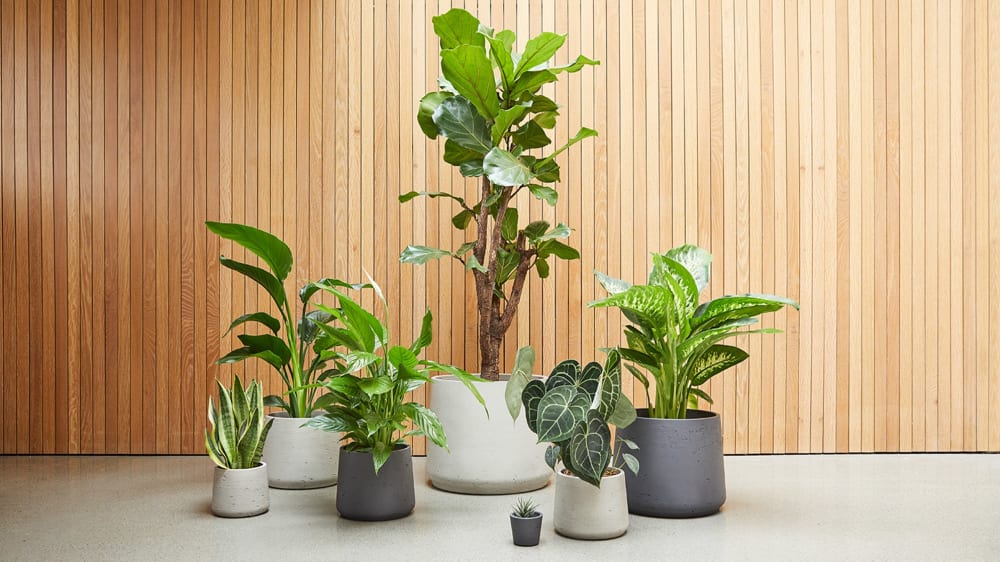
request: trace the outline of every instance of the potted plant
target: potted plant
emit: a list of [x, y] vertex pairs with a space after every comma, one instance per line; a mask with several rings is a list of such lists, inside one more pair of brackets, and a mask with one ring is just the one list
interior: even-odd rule
[[[299, 291], [297, 300], [286, 294], [283, 283], [291, 271], [293, 260], [291, 251], [285, 243], [273, 235], [249, 226], [227, 223], [205, 222], [211, 232], [238, 244], [259, 257], [268, 270], [221, 256], [221, 264], [262, 286], [270, 296], [278, 312], [277, 317], [265, 311], [242, 314], [231, 323], [227, 333], [237, 328], [243, 330], [254, 324], [264, 328], [261, 334], [242, 333], [237, 337], [243, 346], [233, 350], [217, 361], [222, 365], [254, 358], [265, 361], [278, 372], [288, 392], [286, 401], [282, 396], [271, 395], [264, 398], [264, 405], [283, 410], [268, 415], [274, 422], [274, 429], [262, 456], [269, 467], [270, 487], [290, 489], [306, 489], [330, 486], [337, 482], [339, 441], [335, 436], [302, 425], [321, 407], [324, 399], [315, 388], [306, 387], [330, 375], [326, 368], [330, 355], [329, 349], [315, 343], [319, 327], [332, 318], [324, 310], [310, 310], [311, 299], [323, 285], [340, 282], [327, 279], [306, 285]], [[301, 305], [298, 317], [294, 315], [294, 305]]]
[[517, 500], [510, 515], [510, 521], [513, 541], [516, 546], [535, 546], [539, 543], [543, 514], [537, 510], [538, 504], [531, 499], [522, 497]]
[[209, 419], [212, 427], [211, 431], [205, 430], [205, 442], [207, 453], [216, 465], [211, 506], [212, 513], [221, 517], [247, 517], [261, 514], [269, 510], [269, 495], [266, 463], [261, 461], [262, 450], [273, 421], [265, 418], [261, 387], [253, 380], [245, 391], [239, 377], [235, 377], [232, 392], [217, 381], [220, 407], [216, 408], [210, 396]]
[[554, 527], [559, 534], [576, 539], [608, 539], [620, 536], [628, 530], [629, 522], [624, 465], [634, 472], [639, 472], [639, 462], [632, 454], [622, 452], [622, 445], [635, 449], [635, 444], [619, 437], [613, 441], [610, 424], [625, 429], [635, 418], [635, 408], [621, 390], [621, 359], [617, 350], [611, 349], [603, 369], [599, 363], [593, 362], [582, 368], [576, 360], [567, 360], [557, 365], [545, 382], [535, 379], [527, 382], [521, 395], [527, 425], [537, 435], [539, 443], [549, 443], [545, 453], [545, 461], [554, 471], [559, 463], [564, 467], [556, 472]]
[[[335, 296], [338, 307], [316, 306], [336, 320], [333, 324], [319, 324], [318, 346], [328, 349], [337, 374], [311, 385], [327, 389], [329, 399], [322, 401], [326, 413], [309, 421], [308, 426], [337, 434], [343, 433], [344, 444], [340, 451], [340, 479], [336, 502], [337, 509], [343, 517], [356, 520], [379, 521], [404, 517], [413, 510], [415, 504], [411, 449], [405, 442], [406, 437], [423, 435], [439, 447], [448, 447], [445, 432], [433, 411], [418, 403], [405, 401], [408, 393], [428, 382], [430, 372], [449, 372], [465, 383], [478, 400], [482, 401], [471, 381], [472, 377], [457, 368], [417, 357], [432, 342], [432, 317], [429, 311], [424, 316], [419, 337], [408, 347], [390, 346], [388, 329], [381, 321], [332, 284], [324, 284], [321, 289]], [[385, 300], [379, 287], [372, 281], [369, 285], [385, 306]]]
[[[637, 422], [620, 431], [621, 436], [639, 445], [637, 455], [644, 468], [641, 474], [627, 475], [629, 508], [632, 513], [661, 517], [698, 517], [718, 512], [726, 499], [721, 423], [717, 413], [695, 409], [699, 397], [712, 404], [712, 398], [700, 387], [714, 376], [746, 359], [749, 355], [738, 347], [720, 344], [722, 340], [736, 335], [779, 332], [773, 329], [744, 329], [758, 322], [757, 315], [779, 310], [788, 305], [798, 308], [798, 303], [782, 297], [753, 294], [721, 297], [698, 305], [699, 295], [709, 283], [712, 255], [707, 251], [692, 245], [683, 245], [661, 255], [655, 253], [647, 285], [634, 285], [597, 273], [598, 280], [610, 294], [607, 298], [590, 303], [590, 307], [618, 307], [631, 323], [625, 328], [626, 347], [621, 348], [622, 357], [638, 366], [628, 365], [629, 371], [645, 386], [649, 408], [639, 410]], [[655, 383], [655, 396], [649, 397], [650, 377]]]
[[[555, 158], [577, 142], [598, 134], [590, 128], [581, 128], [567, 143], [543, 156], [532, 152], [553, 143], [546, 130], [555, 127], [559, 106], [539, 91], [546, 84], [556, 82], [562, 72], [576, 72], [598, 62], [581, 55], [570, 65], [556, 66], [549, 63], [567, 37], [546, 31], [527, 41], [523, 54], [514, 51], [515, 35], [511, 30], [493, 31], [465, 10], [454, 9], [432, 19], [435, 32], [440, 39], [441, 76], [438, 91], [429, 92], [420, 100], [417, 119], [422, 131], [431, 139], [445, 137], [443, 160], [458, 168], [463, 177], [476, 178], [475, 196], [467, 198], [464, 186], [450, 192], [410, 192], [399, 197], [402, 203], [419, 196], [449, 199], [458, 207], [451, 224], [463, 231], [471, 231], [473, 238], [453, 250], [410, 245], [400, 255], [401, 262], [418, 264], [444, 257], [454, 259], [474, 275], [479, 326], [480, 376], [487, 381], [500, 381], [500, 351], [503, 338], [513, 321], [529, 274], [534, 270], [542, 279], [549, 275], [552, 259], [578, 260], [579, 252], [559, 240], [569, 237], [571, 229], [563, 223], [553, 226], [545, 221], [521, 222], [515, 203], [519, 195], [530, 194], [554, 207], [559, 195], [551, 185], [560, 180], [560, 168]], [[454, 378], [446, 376], [434, 379], [430, 403], [452, 435], [450, 458], [439, 448], [429, 446], [427, 471], [437, 488], [464, 493], [517, 493], [546, 486], [550, 475], [538, 461], [538, 454], [523, 423], [512, 425], [499, 418], [484, 417]], [[501, 385], [485, 385], [481, 390], [489, 408], [502, 408], [506, 389]], [[501, 461], [484, 463], [485, 457]]]

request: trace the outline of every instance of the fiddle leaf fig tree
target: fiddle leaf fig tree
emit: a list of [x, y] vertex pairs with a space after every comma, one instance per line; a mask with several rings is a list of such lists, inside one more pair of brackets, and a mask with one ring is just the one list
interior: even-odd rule
[[419, 264], [445, 257], [455, 259], [474, 275], [478, 310], [482, 378], [498, 381], [501, 342], [515, 315], [529, 273], [534, 269], [541, 279], [550, 273], [550, 259], [579, 259], [578, 251], [561, 241], [572, 233], [567, 224], [552, 225], [545, 221], [522, 222], [514, 205], [517, 196], [525, 192], [553, 207], [558, 202], [558, 193], [552, 185], [560, 181], [560, 167], [554, 158], [578, 142], [598, 134], [590, 128], [581, 128], [567, 143], [543, 155], [531, 152], [553, 144], [549, 131], [555, 127], [560, 107], [539, 91], [546, 84], [557, 82], [560, 74], [580, 71], [586, 66], [600, 63], [582, 55], [566, 66], [553, 66], [550, 61], [566, 40], [566, 35], [544, 32], [526, 42], [523, 53], [514, 51], [515, 34], [508, 30], [494, 32], [465, 10], [454, 9], [432, 19], [434, 30], [440, 40], [441, 72], [440, 89], [426, 94], [419, 102], [417, 120], [421, 129], [429, 139], [445, 138], [443, 158], [464, 176], [478, 178], [478, 194], [473, 200], [460, 193], [414, 191], [400, 196], [401, 203], [419, 196], [450, 199], [458, 209], [451, 222], [458, 229], [474, 233], [473, 239], [452, 250], [409, 245], [400, 255], [401, 262]]

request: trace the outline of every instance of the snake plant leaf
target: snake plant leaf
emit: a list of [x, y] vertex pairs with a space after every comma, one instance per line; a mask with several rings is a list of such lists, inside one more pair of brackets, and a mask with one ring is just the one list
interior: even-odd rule
[[539, 404], [546, 391], [546, 387], [545, 383], [538, 379], [531, 379], [525, 386], [521, 396], [523, 407], [524, 405], [525, 417], [528, 426], [531, 431], [537, 434], [538, 430], [538, 412]]
[[[632, 285], [632, 284], [622, 280], [611, 277], [601, 272], [595, 270], [594, 273], [598, 281], [607, 292], [611, 295], [613, 295], [627, 291]], [[594, 303], [590, 303], [587, 307], [595, 307]]]
[[532, 379], [532, 371], [535, 359], [535, 354], [532, 346], [525, 346], [518, 349], [515, 359], [513, 368], [505, 390], [505, 400], [507, 407], [512, 419], [516, 420], [519, 416], [522, 405], [522, 395], [525, 387]]
[[235, 328], [245, 323], [251, 322], [260, 323], [276, 334], [281, 328], [280, 321], [265, 312], [255, 312], [257, 313], [245, 314], [237, 317], [231, 324], [223, 336], [227, 335]]
[[434, 113], [432, 118], [437, 128], [442, 134], [462, 147], [475, 151], [481, 154], [486, 154], [493, 147], [490, 136], [490, 128], [485, 118], [479, 114], [470, 101], [461, 96], [453, 96], [442, 101]]
[[548, 391], [561, 386], [567, 385], [576, 387], [581, 371], [581, 366], [579, 362], [573, 359], [567, 359], [556, 365], [550, 373], [545, 382], [545, 390]]
[[611, 460], [611, 434], [608, 425], [600, 414], [595, 410], [588, 410], [576, 429], [572, 434], [569, 445], [569, 455], [572, 459], [575, 474], [583, 480], [595, 486], [600, 487], [601, 479]]
[[250, 463], [250, 467], [255, 467], [260, 465], [264, 446], [268, 435], [273, 423], [273, 418], [269, 418], [264, 425], [257, 442], [257, 446], [252, 456]]
[[[471, 102], [481, 116], [490, 122], [495, 119], [500, 108], [492, 66], [483, 46], [471, 45], [461, 45], [441, 52], [441, 67], [443, 75], [462, 96]], [[482, 41], [483, 37], [477, 33], [476, 36]]]
[[231, 393], [233, 412], [234, 417], [238, 425], [242, 424], [243, 420], [248, 419], [250, 415], [250, 408], [247, 400], [247, 396], [243, 388], [239, 377], [234, 377], [233, 386]]
[[591, 398], [570, 384], [547, 391], [538, 404], [538, 415], [537, 428], [538, 442], [557, 442], [570, 438], [577, 424], [586, 419], [586, 414], [591, 404]]
[[549, 32], [542, 32], [537, 36], [529, 40], [526, 45], [524, 51], [515, 68], [515, 76], [521, 76], [525, 71], [532, 70], [548, 62], [562, 46], [567, 36]]
[[244, 275], [262, 286], [272, 298], [280, 311], [287, 301], [287, 298], [281, 281], [270, 273], [260, 268], [224, 257], [220, 257], [220, 261], [221, 265]]
[[545, 461], [548, 466], [553, 470], [555, 470], [556, 465], [560, 459], [561, 447], [557, 444], [554, 443], [549, 445], [546, 449], [545, 454]]
[[422, 320], [421, 327], [418, 337], [409, 348], [412, 353], [416, 354], [431, 344], [433, 340], [433, 330], [432, 326], [433, 320], [433, 316], [430, 309], [426, 309]]
[[740, 363], [748, 358], [748, 353], [738, 347], [725, 345], [712, 345], [691, 367], [692, 379], [692, 385], [696, 387], [706, 382], [713, 376], [727, 369]]
[[515, 124], [520, 121], [527, 112], [530, 106], [529, 104], [516, 104], [511, 107], [506, 109], [501, 109], [498, 113], [496, 119], [491, 127], [491, 140], [494, 145], [499, 145], [505, 133]]
[[607, 419], [607, 423], [618, 428], [623, 428], [629, 426], [637, 417], [637, 413], [635, 407], [626, 395], [622, 394], [616, 404], [615, 409]]
[[446, 99], [454, 95], [450, 92], [444, 91], [437, 91], [426, 94], [419, 102], [417, 117], [418, 123], [423, 133], [430, 139], [435, 139], [439, 135], [439, 131], [433, 120], [433, 114], [441, 103]]
[[237, 445], [236, 424], [231, 394], [219, 381], [216, 380], [219, 394], [219, 411], [216, 417], [218, 423], [217, 430], [217, 438], [220, 448], [225, 454], [226, 458], [232, 461], [236, 458]]
[[287, 245], [274, 235], [250, 226], [232, 223], [225, 223], [206, 221], [206, 225], [209, 230], [223, 238], [233, 241], [260, 257], [269, 267], [274, 276], [283, 281], [288, 275], [291, 270], [293, 260], [291, 251]]
[[530, 183], [533, 177], [530, 167], [528, 166], [512, 153], [498, 147], [494, 147], [488, 152], [483, 160], [483, 168], [490, 181], [497, 185], [504, 186], [518, 186]]
[[210, 459], [218, 466], [225, 468], [229, 468], [229, 461], [225, 457], [218, 444], [213, 438], [212, 434], [206, 429], [205, 432], [205, 441], [206, 451]]
[[710, 270], [712, 261], [712, 257], [711, 253], [704, 249], [694, 245], [687, 244], [672, 249], [665, 253], [664, 256], [673, 260], [682, 265], [691, 275], [695, 281], [699, 295], [710, 283]]
[[451, 49], [461, 45], [484, 46], [484, 37], [478, 33], [480, 23], [471, 13], [459, 8], [454, 8], [443, 14], [432, 17], [432, 21], [434, 32], [440, 39], [441, 49]]
[[436, 414], [429, 409], [418, 403], [411, 402], [402, 405], [401, 411], [406, 414], [407, 418], [412, 421], [414, 425], [436, 445], [447, 450], [447, 441], [445, 432]]
[[622, 395], [621, 356], [617, 350], [611, 350], [608, 355], [603, 372], [600, 376], [600, 399], [598, 407], [598, 411], [604, 419], [609, 419], [617, 408], [617, 404]]
[[243, 432], [240, 436], [238, 443], [238, 455], [243, 465], [249, 467], [257, 447], [260, 434], [260, 424], [262, 417], [262, 411], [254, 409], [245, 423]]

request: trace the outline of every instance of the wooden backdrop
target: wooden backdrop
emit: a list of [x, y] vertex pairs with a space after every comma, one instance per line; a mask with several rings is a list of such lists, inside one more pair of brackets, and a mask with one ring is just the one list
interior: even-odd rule
[[[463, 4], [493, 26], [515, 29], [520, 41], [544, 29], [570, 34], [559, 60], [585, 52], [603, 64], [566, 78], [550, 91], [564, 108], [556, 140], [586, 124], [602, 134], [561, 156], [564, 178], [556, 211], [526, 197], [520, 215], [567, 222], [584, 259], [555, 267], [550, 280], [533, 280], [505, 352], [530, 341], [539, 351], [542, 371], [566, 356], [588, 360], [619, 340], [622, 319], [616, 311], [589, 311], [584, 303], [601, 296], [592, 269], [634, 281], [645, 279], [650, 253], [688, 241], [709, 247], [716, 256], [711, 295], [755, 290], [799, 298], [803, 311], [773, 315], [764, 322], [786, 334], [743, 340], [754, 360], [709, 384], [724, 421], [727, 453], [1000, 450], [1000, 1], [583, 0], [482, 0]], [[415, 189], [473, 190], [441, 160], [441, 145], [426, 141], [414, 123], [416, 101], [439, 75], [430, 17], [463, 1], [3, 0], [0, 12], [0, 170], [2, 174], [0, 444], [2, 453], [199, 453], [214, 378], [229, 382], [232, 372], [212, 365], [234, 342], [221, 334], [234, 316], [268, 306], [266, 295], [218, 266], [219, 253], [244, 258], [243, 252], [207, 234], [202, 221], [212, 219], [253, 224], [283, 237], [295, 251], [294, 285], [327, 274], [357, 281], [368, 270], [389, 295], [393, 332], [408, 342], [426, 306], [434, 312], [436, 334], [429, 356], [477, 368], [471, 279], [450, 262], [420, 268], [398, 264], [396, 255], [409, 242], [456, 248], [465, 238], [448, 224], [453, 208], [437, 200], [398, 205], [396, 195]], [[238, 366], [278, 391], [278, 378], [260, 365]]]

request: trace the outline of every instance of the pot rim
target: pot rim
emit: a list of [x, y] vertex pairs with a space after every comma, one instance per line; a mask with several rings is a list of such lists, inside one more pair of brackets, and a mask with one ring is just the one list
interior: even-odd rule
[[[609, 466], [607, 470], [613, 470], [616, 472], [614, 474], [606, 476], [602, 476], [602, 481], [607, 479], [607, 480], [619, 478], [624, 476], [624, 471], [618, 467]], [[577, 475], [573, 474], [568, 474], [564, 472], [565, 468], [564, 466], [562, 469], [556, 471], [557, 476], [579, 480], [581, 480]]]
[[255, 471], [263, 469], [267, 466], [266, 462], [262, 461], [257, 465], [253, 467], [247, 468], [238, 469], [234, 468], [226, 468], [216, 465], [214, 465], [217, 471], [225, 471], [227, 472], [232, 471], [236, 472], [245, 471]]
[[[443, 383], [462, 383], [455, 375], [447, 374], [439, 374], [431, 377], [432, 382], [437, 381]], [[481, 378], [473, 380], [473, 383], [483, 383], [487, 384], [498, 383], [505, 383], [509, 381], [511, 375], [508, 373], [501, 373], [499, 381], [491, 381]], [[531, 379], [545, 380], [545, 376], [538, 374], [533, 374]], [[474, 377], [480, 377], [479, 373], [471, 373]]]
[[[399, 452], [404, 451], [412, 447], [408, 444], [405, 443], [401, 444], [396, 444], [390, 454], [395, 454]], [[353, 451], [341, 446], [340, 451], [345, 454], [363, 454], [370, 455], [373, 453], [369, 450], [365, 451]]]
[[660, 421], [675, 422], [679, 423], [684, 422], [697, 422], [721, 417], [719, 413], [708, 410], [694, 409], [688, 409], [687, 412], [698, 412], [701, 414], [705, 414], [692, 418], [669, 418], [649, 417], [649, 408], [636, 408], [637, 419], [643, 419]]
[[516, 515], [512, 513], [510, 515], [511, 519], [514, 520], [526, 521], [539, 519], [543, 517], [543, 512], [536, 511], [532, 516], [526, 517], [521, 517]]
[[287, 412], [280, 410], [266, 414], [266, 418], [267, 417], [278, 419], [289, 420], [310, 420], [316, 417], [320, 417], [327, 412], [320, 410], [315, 410], [310, 417], [301, 418], [291, 418]]

